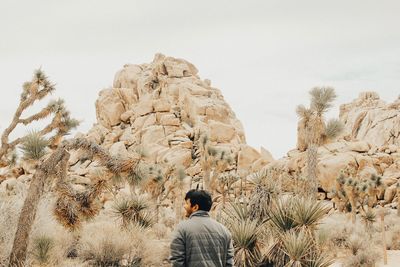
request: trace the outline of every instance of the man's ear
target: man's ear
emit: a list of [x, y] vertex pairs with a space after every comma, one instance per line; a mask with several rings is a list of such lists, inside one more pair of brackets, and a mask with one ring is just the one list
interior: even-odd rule
[[199, 206], [200, 205], [196, 204], [192, 207], [192, 211], [194, 212], [199, 210]]

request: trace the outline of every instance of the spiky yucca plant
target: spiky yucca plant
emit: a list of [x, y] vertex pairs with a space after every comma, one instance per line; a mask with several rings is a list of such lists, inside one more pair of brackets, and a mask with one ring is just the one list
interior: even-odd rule
[[23, 155], [25, 159], [38, 160], [45, 155], [45, 150], [49, 143], [48, 140], [43, 137], [39, 132], [35, 131], [32, 131], [26, 135], [23, 139], [23, 141], [21, 147], [20, 147], [23, 152]]
[[285, 266], [301, 267], [304, 266], [308, 256], [310, 255], [313, 248], [313, 240], [308, 233], [307, 234], [304, 230], [296, 231], [291, 230], [283, 233], [280, 238], [282, 243], [281, 251], [288, 257], [288, 261]]
[[368, 209], [365, 213], [361, 215], [362, 220], [368, 233], [372, 234], [371, 233], [373, 225], [376, 221], [376, 213], [372, 210]]
[[51, 251], [52, 250], [54, 246], [54, 242], [52, 238], [46, 235], [41, 235], [39, 236], [34, 238], [33, 243], [33, 249], [32, 253], [36, 261], [40, 264], [45, 264], [49, 262]]
[[324, 202], [315, 201], [311, 199], [302, 197], [304, 198], [294, 198], [293, 204], [293, 215], [294, 219], [299, 226], [305, 227], [314, 230], [322, 218], [326, 216], [326, 215], [331, 208], [326, 205], [322, 203]]
[[140, 195], [132, 195], [128, 198], [126, 197], [116, 200], [112, 208], [114, 215], [122, 221], [122, 227], [126, 228], [130, 226], [131, 224], [135, 224], [146, 228], [151, 226], [154, 222], [153, 217], [148, 210], [149, 206], [147, 199]]
[[236, 266], [242, 267], [246, 267], [255, 266], [259, 263], [261, 259], [261, 255], [258, 237], [261, 229], [257, 222], [257, 221], [247, 219], [241, 220], [232, 225], [231, 225], [230, 229], [234, 246], [234, 261]]
[[[269, 224], [273, 241], [267, 252], [266, 257], [269, 262], [272, 262], [278, 266], [298, 266], [303, 263], [298, 262], [300, 253], [304, 253], [301, 262], [311, 261], [309, 256], [320, 252], [317, 246], [314, 233], [318, 224], [326, 215], [329, 210], [322, 202], [316, 202], [310, 198], [298, 197], [290, 197], [284, 200], [280, 199], [274, 202], [269, 212]], [[306, 241], [307, 238], [310, 239], [311, 246], [308, 252], [296, 250], [301, 242]], [[289, 252], [293, 254], [289, 257]]]

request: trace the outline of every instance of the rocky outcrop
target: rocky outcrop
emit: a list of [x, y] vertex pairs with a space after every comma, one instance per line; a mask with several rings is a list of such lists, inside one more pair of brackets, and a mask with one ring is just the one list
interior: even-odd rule
[[[380, 97], [374, 92], [366, 92], [360, 94], [358, 98], [348, 104], [345, 104], [340, 107], [340, 119], [345, 125], [345, 130], [343, 136], [338, 141], [320, 146], [318, 149], [318, 157], [317, 172], [320, 188], [326, 192], [332, 191], [335, 186], [335, 182], [341, 171], [345, 170], [360, 180], [370, 178], [372, 174], [382, 176], [388, 192], [379, 196], [387, 203], [393, 200], [395, 184], [400, 178], [400, 99], [391, 104], [387, 104], [378, 98]], [[284, 174], [294, 178], [301, 176], [305, 177], [307, 173], [307, 153], [296, 150], [288, 151], [288, 156], [266, 166], [275, 166]]]
[[[185, 60], [157, 54], [151, 63], [138, 65], [128, 64], [116, 73], [113, 84], [113, 88], [102, 90], [96, 102], [96, 108], [97, 122], [85, 137], [109, 149], [112, 154], [121, 157], [129, 157], [129, 153], [139, 146], [146, 150], [151, 161], [155, 163], [166, 163], [184, 167], [189, 175], [194, 176], [201, 173], [199, 147], [199, 140], [201, 136], [206, 135], [211, 145], [220, 151], [225, 151], [233, 160], [227, 170], [237, 169], [244, 173], [258, 170], [273, 160], [271, 154], [265, 149], [259, 151], [246, 145], [244, 130], [241, 123], [223, 97], [220, 90], [211, 86], [211, 82], [207, 80], [201, 80], [195, 67]], [[82, 166], [76, 170], [83, 174]]]
[[372, 146], [381, 149], [388, 149], [390, 145], [400, 146], [400, 99], [397, 99], [394, 103], [388, 104], [381, 100], [377, 94], [373, 92], [365, 92], [360, 94], [360, 96], [349, 104], [345, 104], [340, 107], [340, 118], [345, 124], [346, 135], [349, 140], [361, 140], [367, 142]]

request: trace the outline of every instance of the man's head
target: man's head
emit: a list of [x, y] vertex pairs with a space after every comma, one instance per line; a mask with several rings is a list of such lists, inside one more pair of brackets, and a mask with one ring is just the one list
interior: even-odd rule
[[186, 212], [185, 216], [188, 217], [194, 212], [200, 210], [206, 211], [210, 211], [212, 204], [212, 199], [210, 194], [206, 191], [202, 190], [198, 190], [192, 189], [186, 193], [185, 199], [185, 203], [184, 207]]

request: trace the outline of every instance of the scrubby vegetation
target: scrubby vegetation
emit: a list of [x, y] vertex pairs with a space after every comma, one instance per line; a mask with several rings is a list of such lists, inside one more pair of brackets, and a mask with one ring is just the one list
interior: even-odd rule
[[[380, 173], [362, 177], [353, 169], [343, 169], [329, 193], [331, 199], [318, 198], [318, 147], [328, 144], [343, 132], [343, 124], [338, 120], [325, 121], [324, 115], [337, 97], [332, 87], [312, 88], [310, 108], [299, 106], [297, 112], [300, 118], [298, 132], [298, 153], [305, 152], [305, 169], [300, 171], [293, 169], [283, 171], [280, 165], [262, 158], [260, 169], [244, 163], [239, 167], [240, 156], [210, 138], [209, 133], [196, 129], [186, 134], [184, 138], [167, 140], [169, 146], [174, 142], [183, 143], [191, 158], [200, 169], [186, 168], [165, 160], [151, 161], [144, 143], [132, 141], [127, 149], [122, 140], [123, 155], [112, 153], [112, 145], [121, 137], [130, 120], [124, 119], [106, 136], [102, 133], [97, 136], [79, 136], [66, 140], [62, 138], [78, 125], [77, 120], [71, 118], [62, 100], [51, 101], [43, 110], [23, 120], [21, 112], [56, 89], [42, 71], [36, 71], [31, 82], [25, 84], [19, 105], [12, 122], [2, 135], [0, 153], [1, 164], [7, 173], [0, 181], [7, 179], [5, 185], [7, 194], [0, 197], [6, 201], [0, 201], [0, 264], [14, 266], [168, 266], [169, 244], [172, 232], [179, 221], [183, 219], [183, 196], [191, 188], [204, 188], [212, 193], [214, 202], [211, 215], [228, 227], [233, 237], [235, 266], [288, 266], [327, 267], [338, 260], [345, 266], [374, 266], [386, 249], [400, 249], [400, 217], [395, 215], [391, 209], [385, 208], [382, 199], [386, 186]], [[18, 124], [27, 124], [51, 116], [52, 120], [46, 127], [9, 142], [8, 137]], [[163, 88], [158, 80], [152, 80], [152, 87], [159, 96]], [[172, 121], [184, 115], [180, 110], [174, 110]], [[394, 192], [400, 205], [400, 182]], [[154, 115], [154, 120], [158, 120], [163, 114]], [[8, 190], [19, 186], [20, 190]], [[162, 113], [167, 108], [161, 106]]]

